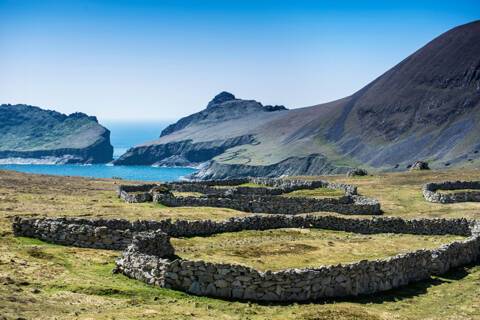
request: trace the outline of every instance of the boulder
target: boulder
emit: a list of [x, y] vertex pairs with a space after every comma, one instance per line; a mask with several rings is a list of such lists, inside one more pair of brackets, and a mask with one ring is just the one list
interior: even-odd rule
[[410, 167], [410, 171], [423, 170], [430, 170], [428, 163], [423, 161], [415, 161]]
[[348, 170], [347, 177], [364, 176], [368, 175], [368, 174], [367, 170], [359, 168], [356, 168], [349, 171]]

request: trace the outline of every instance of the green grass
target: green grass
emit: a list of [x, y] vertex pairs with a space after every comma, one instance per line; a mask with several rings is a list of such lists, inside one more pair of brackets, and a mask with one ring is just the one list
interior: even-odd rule
[[314, 189], [310, 189], [298, 190], [288, 193], [284, 194], [282, 194], [282, 196], [287, 197], [301, 197], [322, 198], [336, 198], [341, 197], [345, 195], [345, 192], [341, 190], [326, 188], [318, 188]]
[[245, 184], [240, 184], [239, 187], [243, 187], [258, 188], [268, 188], [270, 187], [262, 184], [250, 183], [243, 183]]
[[221, 189], [228, 189], [236, 187], [240, 187], [257, 188], [269, 188], [271, 187], [262, 184], [250, 183], [245, 183], [241, 184], [232, 186], [222, 185], [213, 186], [214, 188]]
[[179, 192], [175, 191], [173, 192], [174, 196], [179, 197], [204, 197], [205, 195], [199, 192]]
[[463, 239], [462, 237], [454, 236], [428, 236], [393, 234], [383, 234], [365, 235], [339, 231], [308, 229], [276, 229], [278, 230], [255, 231], [244, 231], [232, 233], [225, 233], [207, 237], [199, 237], [180, 239], [172, 239], [177, 254], [183, 258], [194, 260], [204, 260], [217, 263], [233, 263], [247, 266], [262, 270], [278, 270], [292, 268], [317, 267], [321, 265], [330, 265], [355, 262], [365, 259], [376, 259], [389, 257], [417, 249], [431, 249], [451, 241]]
[[[113, 262], [120, 252], [51, 245], [34, 239], [13, 237], [10, 219], [14, 216], [66, 216], [138, 219], [223, 219], [247, 214], [232, 210], [216, 208], [169, 208], [151, 203], [139, 204], [127, 204], [116, 198], [115, 191], [118, 181], [32, 175], [0, 171], [0, 318], [53, 319], [226, 319], [308, 319], [313, 320], [340, 319], [381, 320], [418, 319], [480, 319], [480, 266], [471, 266], [454, 270], [446, 275], [372, 296], [331, 300], [301, 304], [276, 305], [226, 301], [194, 296], [171, 290], [158, 288], [112, 273]], [[480, 170], [457, 170], [373, 175], [360, 179], [337, 176], [308, 178], [357, 184], [360, 193], [380, 200], [385, 215], [411, 218], [422, 217], [457, 217], [480, 218], [480, 203], [455, 204], [446, 206], [425, 201], [422, 194], [422, 187], [426, 182], [452, 180], [480, 180]], [[259, 243], [253, 241], [259, 237], [258, 232], [250, 238], [241, 239], [234, 235], [220, 247], [221, 241], [214, 243], [230, 260], [234, 249], [240, 255], [251, 254], [248, 246], [259, 246], [265, 264], [279, 264], [283, 254], [269, 254], [269, 250], [285, 252], [282, 242], [311, 245], [308, 234], [290, 233], [261, 238]], [[338, 253], [338, 258], [349, 256], [348, 252], [339, 250], [350, 241], [352, 248], [373, 248], [366, 254], [386, 254], [385, 249], [377, 250], [385, 239], [385, 245], [403, 246], [405, 241], [411, 241], [412, 247], [423, 244], [421, 238], [373, 238], [363, 242], [345, 236], [330, 240], [335, 247], [326, 246], [323, 255]], [[305, 256], [299, 254], [299, 259], [307, 259], [310, 247], [302, 246]], [[210, 239], [204, 238], [189, 248], [198, 248]], [[231, 246], [231, 253], [226, 249]]]

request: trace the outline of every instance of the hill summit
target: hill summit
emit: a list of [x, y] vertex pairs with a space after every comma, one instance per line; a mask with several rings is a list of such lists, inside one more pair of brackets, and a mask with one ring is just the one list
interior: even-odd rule
[[163, 131], [159, 140], [131, 149], [116, 162], [123, 164], [144, 164], [161, 163], [167, 158], [188, 159], [183, 163], [202, 164], [202, 168], [194, 177], [204, 179], [246, 176], [269, 176], [340, 173], [359, 166], [372, 170], [404, 170], [416, 160], [428, 161], [431, 167], [478, 165], [480, 156], [480, 42], [480, 21], [475, 21], [452, 29], [436, 38], [357, 92], [345, 98], [325, 104], [292, 110], [262, 105], [256, 101], [235, 99], [233, 95], [223, 92], [216, 96], [203, 111], [181, 119]]

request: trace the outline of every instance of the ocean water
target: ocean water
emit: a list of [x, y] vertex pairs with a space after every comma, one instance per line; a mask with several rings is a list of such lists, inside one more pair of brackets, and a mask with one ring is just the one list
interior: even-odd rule
[[130, 148], [139, 144], [157, 139], [160, 135], [161, 131], [170, 123], [161, 121], [141, 122], [111, 121], [100, 121], [101, 124], [108, 128], [111, 132], [111, 143], [114, 148], [114, 158], [116, 159]]
[[[29, 173], [46, 174], [68, 176], [79, 176], [97, 178], [112, 178], [116, 177], [128, 180], [155, 181], [177, 181], [197, 170], [190, 168], [172, 168], [145, 166], [114, 166], [106, 164], [90, 165], [61, 165], [39, 164], [1, 164], [0, 169], [12, 170]], [[122, 154], [131, 147], [149, 141], [154, 140], [158, 138], [162, 129], [169, 124], [165, 122], [108, 122], [100, 122], [111, 131], [111, 142], [114, 147], [114, 158], [118, 158]]]
[[189, 168], [170, 168], [146, 166], [115, 166], [102, 164], [90, 165], [38, 165], [7, 164], [0, 165], [0, 169], [12, 170], [29, 173], [69, 176], [77, 176], [97, 178], [111, 178], [118, 177], [126, 180], [159, 181], [163, 182], [180, 180], [183, 177], [196, 171], [195, 169]]

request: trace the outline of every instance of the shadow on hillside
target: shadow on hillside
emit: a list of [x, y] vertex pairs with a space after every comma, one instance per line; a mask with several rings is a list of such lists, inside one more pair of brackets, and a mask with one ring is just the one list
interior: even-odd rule
[[[321, 304], [327, 304], [339, 302], [347, 302], [363, 304], [381, 304], [385, 302], [396, 302], [426, 294], [429, 288], [446, 283], [451, 283], [462, 279], [469, 274], [469, 269], [475, 266], [474, 264], [457, 268], [439, 277], [433, 277], [429, 279], [398, 288], [383, 292], [381, 292], [369, 295], [363, 295], [355, 297], [350, 297], [326, 299], [316, 301], [298, 302], [298, 304], [310, 304], [314, 303]], [[288, 305], [292, 303], [262, 303], [256, 302], [257, 304], [266, 305]]]

